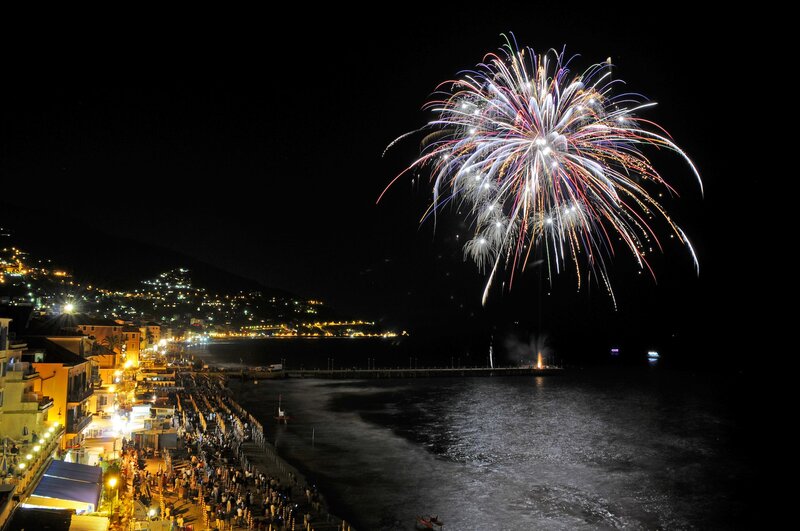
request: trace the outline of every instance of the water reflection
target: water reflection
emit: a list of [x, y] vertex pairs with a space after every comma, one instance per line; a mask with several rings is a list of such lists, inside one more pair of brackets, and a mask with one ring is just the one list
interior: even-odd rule
[[[682, 389], [680, 403], [670, 393], [671, 386], [659, 387], [637, 378], [542, 376], [530, 378], [479, 378], [372, 381], [293, 381], [268, 383], [275, 398], [280, 392], [295, 421], [280, 430], [281, 452], [303, 464], [346, 517], [363, 529], [412, 529], [415, 514], [440, 514], [450, 529], [512, 529], [606, 527], [655, 528], [719, 525], [718, 516], [736, 511], [713, 493], [737, 468], [721, 445], [725, 426], [691, 390]], [[248, 387], [240, 394], [247, 405], [268, 412], [276, 406], [265, 402], [262, 385]]]

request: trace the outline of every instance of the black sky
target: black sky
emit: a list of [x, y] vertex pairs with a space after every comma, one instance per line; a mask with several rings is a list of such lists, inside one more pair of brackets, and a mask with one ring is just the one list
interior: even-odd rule
[[[739, 200], [729, 181], [740, 178], [721, 139], [733, 121], [725, 107], [732, 96], [719, 90], [719, 78], [738, 61], [739, 48], [715, 19], [668, 8], [648, 15], [618, 11], [498, 4], [486, 9], [460, 8], [418, 11], [395, 4], [388, 15], [350, 14], [346, 11], [315, 12], [307, 5], [284, 17], [254, 18], [243, 12], [232, 19], [172, 25], [145, 22], [135, 28], [48, 32], [9, 42], [11, 57], [5, 69], [0, 110], [4, 198], [32, 202], [56, 222], [64, 213], [96, 223], [110, 232], [176, 249], [266, 284], [325, 299], [340, 308], [393, 321], [468, 322], [485, 314], [479, 307], [481, 280], [452, 237], [460, 230], [454, 218], [444, 220], [435, 234], [431, 224], [417, 225], [428, 198], [426, 189], [401, 180], [380, 205], [374, 203], [382, 189], [414, 156], [414, 140], [381, 158], [384, 148], [394, 138], [425, 123], [428, 117], [420, 108], [438, 83], [473, 65], [503, 43], [500, 33], [514, 31], [518, 43], [539, 49], [566, 47], [580, 69], [610, 56], [629, 88], [660, 103], [648, 116], [666, 127], [698, 164], [707, 190], [702, 200], [687, 168], [674, 157], [664, 157], [665, 172], [684, 199], [669, 206], [698, 248], [703, 271], [698, 281], [683, 248], [667, 246], [665, 260], [656, 260], [660, 284], [638, 277], [625, 256], [614, 261], [620, 312], [612, 312], [606, 295], [597, 287], [575, 294], [574, 279], [558, 280], [541, 313], [551, 333], [569, 333], [566, 323], [581, 322], [585, 333], [607, 332], [613, 342], [626, 328], [667, 337], [679, 331], [712, 342], [698, 320], [717, 311], [736, 320], [735, 300], [747, 297], [747, 285], [731, 292], [726, 268], [735, 239], [722, 221], [730, 204]], [[507, 296], [497, 296], [490, 310], [493, 327], [520, 320], [533, 330], [539, 327], [537, 276], [532, 272]]]

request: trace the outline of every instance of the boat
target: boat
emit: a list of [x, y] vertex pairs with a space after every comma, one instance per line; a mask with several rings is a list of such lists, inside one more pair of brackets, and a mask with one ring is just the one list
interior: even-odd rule
[[444, 523], [436, 516], [416, 516], [416, 529], [421, 530], [434, 530], [439, 531], [444, 529]]
[[281, 408], [281, 401], [282, 397], [280, 394], [279, 396], [278, 413], [274, 418], [280, 423], [288, 424], [288, 420], [291, 418], [286, 414], [286, 411]]

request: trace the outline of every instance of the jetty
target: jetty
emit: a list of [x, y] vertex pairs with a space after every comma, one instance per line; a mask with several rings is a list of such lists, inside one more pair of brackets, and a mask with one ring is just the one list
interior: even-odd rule
[[339, 379], [374, 379], [452, 377], [480, 377], [503, 376], [524, 376], [528, 375], [540, 376], [560, 373], [563, 369], [557, 368], [507, 367], [503, 368], [472, 367], [463, 367], [459, 368], [387, 368], [365, 369], [337, 369], [329, 370], [308, 369], [286, 370], [286, 376], [290, 378], [316, 378]]
[[369, 369], [352, 368], [332, 369], [310, 369], [300, 368], [269, 372], [245, 369], [233, 369], [226, 371], [212, 370], [202, 373], [213, 377], [240, 378], [246, 380], [260, 380], [286, 378], [354, 379], [424, 378], [447, 377], [542, 376], [559, 374], [563, 373], [563, 369], [556, 367], [535, 368], [527, 367], [500, 367], [496, 368], [482, 367], [444, 367], [418, 368], [384, 367]]

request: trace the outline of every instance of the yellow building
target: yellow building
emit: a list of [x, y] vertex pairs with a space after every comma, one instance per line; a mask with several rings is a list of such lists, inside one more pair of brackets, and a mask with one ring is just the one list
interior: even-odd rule
[[66, 348], [46, 338], [29, 338], [26, 359], [30, 359], [34, 368], [41, 376], [41, 393], [53, 398], [53, 404], [50, 421], [59, 421], [67, 429], [62, 442], [62, 448], [78, 447], [83, 439], [83, 432], [91, 421], [92, 416], [89, 409], [89, 402], [93, 394], [91, 365], [89, 361]]
[[155, 322], [148, 322], [140, 327], [141, 338], [144, 343], [144, 349], [158, 344], [161, 338], [161, 326]]
[[48, 417], [48, 413], [54, 404], [53, 399], [41, 393], [41, 376], [29, 362], [23, 361], [24, 351], [26, 344], [22, 342], [10, 342], [8, 331], [11, 319], [0, 318], [0, 437], [7, 437], [13, 441], [24, 444], [32, 440], [35, 434], [42, 434]]
[[139, 328], [132, 326], [125, 326], [122, 331], [123, 340], [124, 344], [123, 351], [124, 360], [123, 364], [134, 367], [138, 366], [141, 342], [141, 332]]
[[97, 343], [103, 344], [107, 344], [107, 338], [115, 338], [120, 341], [119, 353], [121, 353], [121, 346], [122, 342], [124, 325], [120, 324], [115, 321], [106, 319], [100, 319], [80, 316], [83, 317], [78, 320], [77, 330], [83, 334], [95, 339]]

